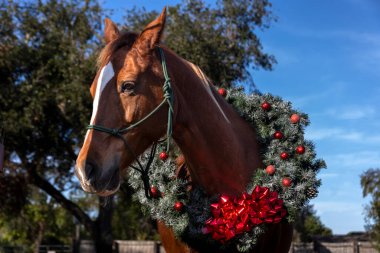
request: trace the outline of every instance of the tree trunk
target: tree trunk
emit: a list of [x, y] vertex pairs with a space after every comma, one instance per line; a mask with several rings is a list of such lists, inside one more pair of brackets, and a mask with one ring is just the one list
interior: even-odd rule
[[45, 179], [39, 175], [33, 170], [29, 170], [31, 182], [38, 187], [43, 190], [52, 197], [64, 208], [74, 216], [75, 216], [80, 223], [85, 226], [86, 230], [90, 233], [95, 243], [96, 253], [112, 253], [113, 236], [112, 235], [112, 228], [111, 221], [112, 223], [113, 205], [113, 197], [99, 197], [99, 214], [96, 221], [91, 220], [91, 219], [79, 206], [68, 199], [59, 191]]
[[113, 251], [112, 247], [113, 243], [112, 226], [113, 202], [113, 196], [109, 197], [99, 197], [99, 213], [98, 217], [96, 221], [96, 230], [94, 234], [94, 239], [96, 247], [96, 253], [112, 253]]
[[4, 144], [4, 137], [3, 130], [4, 129], [0, 128], [0, 174], [2, 173], [4, 160], [4, 149], [5, 151]]
[[38, 221], [38, 234], [34, 244], [34, 253], [39, 253], [39, 249], [45, 233], [45, 225], [46, 225], [44, 221], [40, 221], [39, 223]]

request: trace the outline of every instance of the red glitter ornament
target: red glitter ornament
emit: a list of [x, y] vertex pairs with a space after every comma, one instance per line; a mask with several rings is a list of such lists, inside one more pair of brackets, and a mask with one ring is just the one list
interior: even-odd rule
[[286, 152], [282, 152], [280, 155], [281, 159], [284, 160], [288, 159], [289, 158], [289, 154]]
[[158, 188], [156, 186], [152, 186], [150, 189], [151, 197], [156, 198], [160, 196]]
[[183, 210], [184, 206], [184, 204], [182, 202], [178, 201], [176, 203], [175, 201], [174, 208], [175, 210], [179, 212], [181, 212]]
[[282, 179], [282, 185], [285, 187], [290, 187], [292, 183], [291, 179], [287, 177], [286, 177]]
[[222, 88], [220, 88], [219, 87], [218, 92], [221, 96], [226, 97], [227, 96], [227, 92], [226, 89]]
[[274, 138], [277, 139], [282, 139], [283, 137], [283, 136], [282, 132], [278, 131], [277, 130], [274, 134]]
[[276, 170], [274, 166], [272, 165], [268, 165], [266, 168], [266, 173], [269, 175], [273, 175], [274, 174]]
[[299, 154], [304, 154], [305, 152], [305, 147], [301, 145], [296, 148], [296, 153]]
[[264, 101], [266, 102], [263, 102], [261, 106], [264, 111], [268, 111], [271, 107], [271, 106], [268, 102]]
[[159, 158], [163, 161], [167, 160], [168, 156], [168, 154], [164, 151], [163, 151], [159, 154]]
[[300, 118], [301, 117], [297, 114], [292, 114], [290, 118], [291, 123], [295, 124], [299, 122]]

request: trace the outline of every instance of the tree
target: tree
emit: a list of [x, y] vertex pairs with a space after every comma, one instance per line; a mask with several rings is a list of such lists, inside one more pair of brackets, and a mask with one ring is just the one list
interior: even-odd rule
[[[20, 234], [19, 239], [32, 241], [35, 234], [41, 234], [40, 239], [33, 242], [37, 245], [50, 233], [55, 233], [57, 239], [64, 236], [53, 228], [59, 226], [51, 222], [42, 222], [46, 215], [63, 215], [66, 221], [69, 213], [82, 224], [97, 244], [97, 252], [111, 252], [112, 234], [112, 223], [117, 233], [129, 237], [141, 236], [149, 239], [156, 235], [148, 219], [142, 217], [135, 203], [128, 212], [122, 212], [131, 201], [128, 195], [122, 193], [113, 199], [87, 202], [72, 197], [79, 187], [74, 175], [74, 162], [84, 136], [85, 128], [90, 118], [91, 100], [88, 87], [95, 75], [95, 62], [102, 43], [100, 38], [101, 18], [105, 14], [96, 0], [78, 0], [16, 1], [0, 0], [0, 7], [0, 109], [0, 123], [4, 130], [6, 138], [5, 166], [4, 173], [0, 175], [0, 222], [5, 225], [1, 229], [11, 228], [17, 223], [21, 228], [27, 218], [38, 231], [31, 233]], [[249, 68], [261, 68], [270, 70], [275, 62], [274, 57], [263, 52], [261, 44], [254, 29], [265, 29], [273, 19], [270, 10], [270, 3], [266, 0], [220, 1], [216, 7], [209, 7], [199, 0], [189, 0], [170, 8], [170, 12], [167, 33], [167, 45], [183, 56], [201, 66], [216, 83], [230, 86], [242, 81], [250, 82]], [[127, 23], [133, 30], [140, 31], [157, 13], [138, 10], [131, 10], [127, 18]], [[125, 226], [121, 228], [120, 221], [130, 219], [137, 220], [145, 225], [151, 232], [142, 233], [131, 222], [124, 222]], [[68, 231], [73, 219], [69, 220], [61, 231]], [[64, 216], [57, 208], [57, 203], [66, 210]], [[95, 208], [97, 212], [89, 212], [88, 208]], [[133, 229], [124, 228], [130, 223]], [[88, 215], [96, 213], [95, 217]], [[134, 234], [127, 234], [134, 230]]]
[[294, 236], [296, 241], [307, 242], [312, 241], [313, 236], [328, 236], [332, 235], [332, 230], [324, 225], [316, 214], [316, 211], [314, 210], [312, 205], [305, 205], [298, 215], [298, 219], [295, 222], [295, 228], [294, 226], [295, 231]]
[[159, 235], [158, 237], [155, 221], [152, 220], [147, 213], [142, 212], [140, 203], [136, 200], [133, 199], [133, 191], [126, 181], [121, 186], [119, 192], [115, 197], [115, 204], [114, 213], [112, 221], [113, 234], [119, 238], [130, 240], [159, 240]]
[[371, 200], [369, 204], [365, 207], [365, 215], [366, 229], [370, 234], [374, 243], [379, 251], [380, 249], [380, 168], [375, 169], [369, 169], [361, 174], [361, 186], [363, 190], [363, 197], [371, 196]]
[[[85, 226], [97, 244], [97, 252], [111, 252], [112, 248], [111, 220], [112, 210], [110, 206], [100, 205], [98, 217], [94, 220], [78, 205], [61, 193], [69, 188], [75, 190], [77, 184], [74, 180], [73, 168], [76, 153], [84, 135], [84, 130], [90, 114], [91, 100], [87, 89], [95, 74], [96, 51], [101, 43], [96, 35], [100, 33], [102, 11], [97, 2], [89, 0], [85, 1], [74, 0], [68, 1], [48, 0], [50, 1], [31, 1], [16, 3], [12, 1], [1, 1], [0, 6], [0, 19], [2, 23], [0, 33], [0, 81], [1, 85], [0, 100], [0, 121], [4, 127], [6, 139], [5, 170], [4, 177], [16, 173], [18, 178], [24, 178], [25, 182], [42, 190], [63, 207], [81, 223]], [[28, 212], [36, 217], [35, 223], [40, 223], [38, 212]], [[35, 199], [26, 196], [28, 204], [34, 204]], [[49, 210], [41, 207], [41, 215]]]
[[[217, 84], [229, 87], [244, 82], [248, 86], [253, 87], [253, 81], [249, 70], [261, 68], [269, 71], [276, 62], [274, 56], [264, 53], [262, 45], [256, 33], [256, 29], [266, 29], [274, 19], [270, 9], [271, 5], [268, 0], [220, 0], [212, 7], [206, 4], [201, 0], [188, 0], [169, 8], [165, 34], [165, 44], [184, 58], [196, 64]], [[154, 11], [148, 12], [143, 10], [134, 10], [127, 13], [125, 26], [131, 30], [140, 31], [150, 21], [159, 14]]]
[[39, 247], [42, 243], [53, 244], [67, 244], [71, 243], [71, 238], [67, 236], [73, 233], [73, 224], [74, 222], [72, 216], [58, 205], [47, 194], [35, 187], [29, 185], [28, 194], [28, 202], [16, 213], [6, 215], [2, 211], [0, 215], [0, 245], [16, 246], [25, 245], [29, 253], [30, 252], [38, 252]]

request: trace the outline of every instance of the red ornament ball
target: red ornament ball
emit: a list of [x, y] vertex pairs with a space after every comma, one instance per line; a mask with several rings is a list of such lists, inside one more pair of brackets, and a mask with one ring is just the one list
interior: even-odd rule
[[283, 136], [282, 132], [278, 131], [277, 130], [274, 134], [274, 138], [277, 139], [282, 139], [283, 137]]
[[268, 111], [271, 107], [271, 106], [268, 102], [264, 101], [266, 102], [263, 102], [261, 106], [264, 111]]
[[272, 165], [268, 165], [266, 168], [266, 173], [269, 175], [273, 175], [274, 174], [276, 170], [274, 166]]
[[299, 122], [300, 118], [301, 117], [297, 114], [292, 114], [290, 118], [291, 123], [295, 124]]
[[179, 212], [181, 212], [183, 210], [184, 206], [184, 204], [182, 202], [178, 201], [176, 203], [175, 201], [174, 208], [175, 210]]
[[218, 92], [221, 96], [226, 97], [227, 96], [227, 92], [226, 89], [222, 88], [220, 88], [219, 87]]
[[156, 198], [160, 196], [158, 188], [156, 186], [152, 186], [150, 189], [151, 196], [154, 198]]
[[285, 187], [290, 187], [292, 183], [291, 179], [287, 177], [286, 177], [282, 179], [282, 185]]
[[163, 151], [159, 154], [159, 158], [163, 161], [167, 160], [168, 156], [168, 154], [164, 151]]
[[289, 154], [286, 152], [282, 152], [280, 155], [281, 159], [284, 160], [288, 159], [289, 158]]
[[305, 152], [305, 147], [301, 145], [296, 148], [296, 153], [299, 154], [304, 154]]

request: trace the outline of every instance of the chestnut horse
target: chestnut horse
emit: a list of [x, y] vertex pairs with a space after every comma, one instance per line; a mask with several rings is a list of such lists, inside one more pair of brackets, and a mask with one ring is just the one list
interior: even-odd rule
[[[150, 146], [167, 133], [169, 103], [163, 103], [164, 99], [163, 85], [169, 80], [162, 68], [167, 67], [174, 99], [173, 103], [172, 136], [184, 155], [193, 184], [203, 188], [210, 195], [221, 193], [238, 194], [244, 191], [256, 169], [262, 166], [256, 133], [214, 89], [200, 69], [195, 65], [183, 59], [167, 48], [160, 46], [160, 56], [158, 48], [165, 24], [166, 10], [164, 9], [160, 16], [145, 27], [140, 34], [128, 32], [120, 33], [116, 25], [109, 19], [105, 19], [105, 39], [107, 44], [101, 53], [99, 59], [99, 70], [90, 89], [93, 99], [93, 109], [90, 126], [76, 162], [76, 173], [84, 190], [104, 197], [117, 192], [122, 177], [131, 163]], [[288, 253], [292, 236], [292, 226], [283, 220], [281, 223], [270, 225], [266, 233], [260, 237], [253, 253]], [[176, 240], [171, 230], [159, 221], [158, 226], [164, 247], [168, 253], [191, 252], [210, 252], [210, 250], [191, 242], [187, 244]], [[129, 130], [115, 133], [115, 129], [125, 129]], [[166, 64], [163, 66], [162, 57], [166, 58]], [[137, 123], [134, 127], [127, 127]]]

